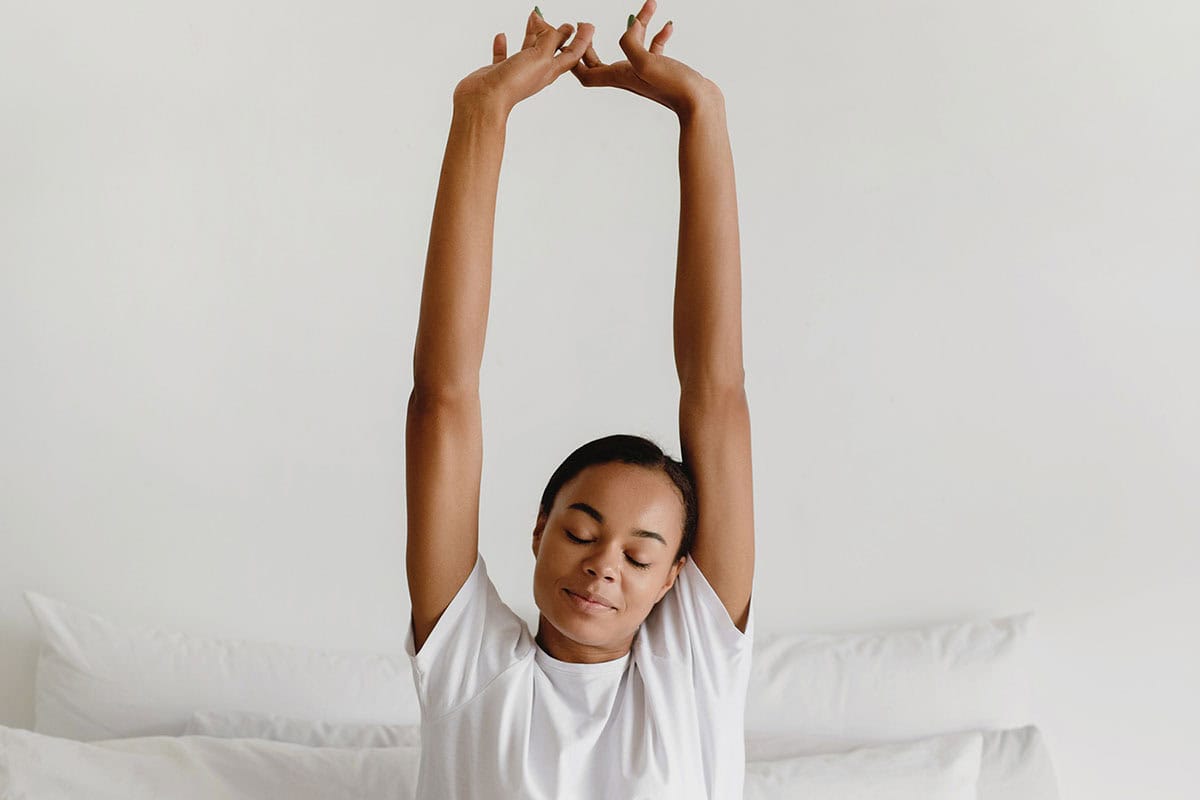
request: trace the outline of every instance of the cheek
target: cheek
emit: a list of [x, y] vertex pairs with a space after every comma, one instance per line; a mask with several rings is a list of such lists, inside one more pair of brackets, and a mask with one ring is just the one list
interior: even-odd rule
[[538, 557], [538, 561], [559, 569], [564, 565], [571, 563], [577, 557], [577, 553], [561, 542], [549, 541], [543, 541]]

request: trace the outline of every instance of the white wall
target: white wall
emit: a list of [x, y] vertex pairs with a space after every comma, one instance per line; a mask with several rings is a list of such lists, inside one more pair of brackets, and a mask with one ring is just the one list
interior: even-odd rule
[[[1039, 715], [1067, 798], [1190, 797], [1200, 651], [1196, 639], [1200, 417], [1197, 412], [1200, 275], [1200, 13], [1192, 3], [728, 3], [663, 1], [651, 30], [673, 17], [677, 29], [666, 51], [714, 79], [726, 92], [740, 203], [747, 381], [753, 419], [758, 563], [755, 598], [762, 627], [837, 631], [1036, 611]], [[516, 49], [528, 9], [513, 4], [4, 2], [0, 54], [0, 725], [32, 725], [33, 629], [20, 592], [29, 587], [109, 615], [196, 633], [400, 652], [405, 625], [403, 427], [424, 257], [454, 83], [490, 59], [491, 35], [503, 29]], [[570, 74], [513, 112], [500, 185], [491, 317], [482, 374], [485, 446], [481, 546], [503, 597], [532, 614], [530, 530], [544, 480], [573, 447], [618, 430], [652, 436], [679, 455], [670, 322], [678, 207], [677, 124], [666, 110], [618, 89], [584, 89]], [[601, 58], [617, 61], [628, 7], [549, 0], [550, 22], [595, 21]]]

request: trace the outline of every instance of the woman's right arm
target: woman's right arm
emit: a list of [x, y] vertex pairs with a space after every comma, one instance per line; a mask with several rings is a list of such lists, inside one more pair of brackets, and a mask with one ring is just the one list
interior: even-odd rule
[[425, 267], [413, 364], [414, 391], [431, 400], [476, 395], [489, 306], [494, 223], [498, 183], [509, 111], [498, 102], [475, 98], [455, 101], [436, 198]]
[[420, 314], [413, 360], [414, 386], [408, 402], [406, 431], [407, 539], [406, 569], [410, 593], [415, 646], [418, 650], [473, 568], [478, 550], [478, 517], [482, 460], [482, 432], [479, 380], [489, 306], [495, 208], [508, 112], [501, 104], [456, 97], [434, 210], [421, 295]]

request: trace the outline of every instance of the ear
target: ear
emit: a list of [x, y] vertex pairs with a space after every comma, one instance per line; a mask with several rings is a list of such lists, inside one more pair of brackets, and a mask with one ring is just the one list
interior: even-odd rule
[[543, 514], [539, 513], [534, 527], [532, 538], [532, 550], [535, 557], [537, 557], [541, 539], [548, 518]]
[[655, 600], [656, 605], [673, 586], [678, 574], [682, 568], [686, 561], [687, 557], [683, 556], [673, 565], [669, 573], [668, 580]]

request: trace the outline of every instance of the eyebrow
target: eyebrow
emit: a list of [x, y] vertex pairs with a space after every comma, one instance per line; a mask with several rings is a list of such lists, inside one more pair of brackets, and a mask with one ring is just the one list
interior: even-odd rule
[[[589, 504], [582, 502], [571, 503], [567, 508], [581, 511], [592, 517], [600, 524], [604, 524], [604, 517], [599, 511]], [[658, 533], [641, 529], [636, 529], [632, 532], [634, 536], [658, 539], [663, 545], [667, 544], [664, 538]]]

